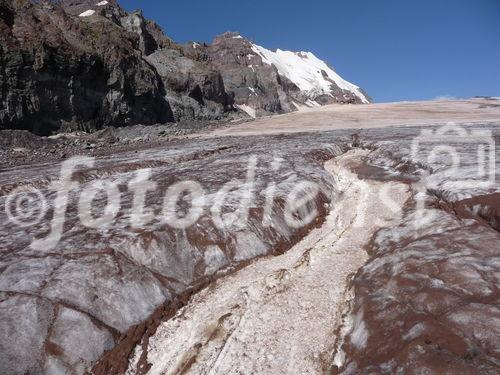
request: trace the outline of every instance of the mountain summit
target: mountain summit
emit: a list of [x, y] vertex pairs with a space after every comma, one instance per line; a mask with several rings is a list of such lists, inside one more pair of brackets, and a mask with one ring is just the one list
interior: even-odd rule
[[253, 117], [275, 113], [290, 112], [304, 108], [334, 103], [369, 103], [370, 99], [364, 94], [360, 88], [344, 80], [338, 75], [325, 63], [311, 53], [282, 51], [278, 50], [274, 52], [257, 45], [236, 32], [227, 32], [215, 38], [212, 44], [208, 45], [203, 43], [190, 43], [184, 48], [197, 59], [207, 61], [221, 72], [226, 89], [235, 94], [235, 104]]

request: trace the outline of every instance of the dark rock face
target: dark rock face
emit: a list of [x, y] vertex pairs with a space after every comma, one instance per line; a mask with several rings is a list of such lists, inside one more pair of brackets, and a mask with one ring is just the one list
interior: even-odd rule
[[154, 37], [150, 33], [147, 28], [146, 21], [140, 11], [136, 11], [122, 18], [121, 21], [122, 26], [129, 32], [136, 33], [139, 37], [139, 48], [144, 55], [149, 55], [158, 49], [158, 45]]
[[220, 120], [227, 112], [232, 110], [233, 98], [226, 92], [222, 76], [219, 72], [213, 69], [208, 65], [185, 57], [181, 52], [175, 49], [162, 49], [146, 57], [147, 61], [156, 68], [163, 80], [167, 91], [167, 98], [172, 107], [176, 121], [185, 120]]
[[154, 69], [144, 61], [134, 47], [137, 40], [136, 35], [119, 28], [109, 18], [97, 16], [91, 23], [67, 14], [59, 5], [39, 5], [24, 1], [15, 1], [4, 5], [0, 22], [2, 45], [0, 52], [0, 62], [2, 94], [0, 102], [0, 128], [26, 129], [44, 135], [63, 130], [82, 130], [91, 131], [106, 126], [121, 126], [135, 124], [152, 124], [173, 121], [173, 117], [169, 104], [164, 98], [165, 92], [162, 81]]

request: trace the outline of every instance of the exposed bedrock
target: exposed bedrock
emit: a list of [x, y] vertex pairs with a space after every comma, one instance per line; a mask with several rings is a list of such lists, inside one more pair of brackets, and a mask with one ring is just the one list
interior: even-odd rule
[[210, 66], [206, 64], [186, 57], [177, 49], [166, 48], [157, 51], [146, 57], [147, 61], [156, 68], [165, 85], [167, 99], [171, 105], [176, 121], [189, 120], [221, 120], [228, 112], [233, 111], [233, 95], [227, 94], [221, 74]]
[[299, 88], [284, 77], [280, 76], [274, 66], [264, 64], [261, 57], [252, 50], [252, 44], [237, 33], [226, 33], [215, 38], [212, 45], [189, 45], [185, 47], [199, 59], [208, 61], [220, 71], [227, 91], [234, 93], [235, 103], [239, 105], [248, 105], [256, 110], [256, 116], [268, 113], [282, 113], [294, 110], [289, 94], [301, 95]]
[[168, 102], [164, 98], [165, 92], [162, 81], [155, 70], [143, 60], [140, 54], [134, 49], [135, 35], [125, 32], [106, 17], [98, 17], [90, 24], [66, 13], [57, 5], [38, 5], [27, 1], [18, 0], [4, 3], [0, 23], [1, 37], [0, 62], [1, 93], [0, 104], [0, 128], [26, 129], [44, 135], [63, 130], [95, 130], [105, 126], [120, 126], [136, 124], [150, 124], [174, 121]]

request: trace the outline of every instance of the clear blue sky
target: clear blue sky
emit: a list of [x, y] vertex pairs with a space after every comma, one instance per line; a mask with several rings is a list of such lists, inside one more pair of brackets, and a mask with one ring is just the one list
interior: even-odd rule
[[430, 99], [441, 96], [468, 97], [479, 95], [500, 96], [500, 0], [359, 0], [355, 1], [323, 0], [296, 1], [290, 0], [192, 0], [154, 1], [120, 0], [121, 4], [128, 10], [143, 9], [146, 16], [158, 22], [170, 37], [179, 42], [194, 41], [211, 41], [213, 37], [225, 31], [237, 31], [261, 45], [273, 49], [302, 50], [311, 51], [334, 67], [340, 75], [365, 89], [377, 102]]

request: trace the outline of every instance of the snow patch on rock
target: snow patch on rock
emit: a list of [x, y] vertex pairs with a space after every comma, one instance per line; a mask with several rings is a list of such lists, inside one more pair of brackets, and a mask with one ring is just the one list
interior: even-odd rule
[[87, 17], [91, 16], [95, 14], [95, 11], [93, 10], [88, 10], [84, 12], [79, 15], [79, 17]]
[[256, 118], [256, 110], [253, 108], [245, 104], [241, 104], [243, 105], [236, 105], [234, 106], [248, 114], [250, 117], [255, 118]]

